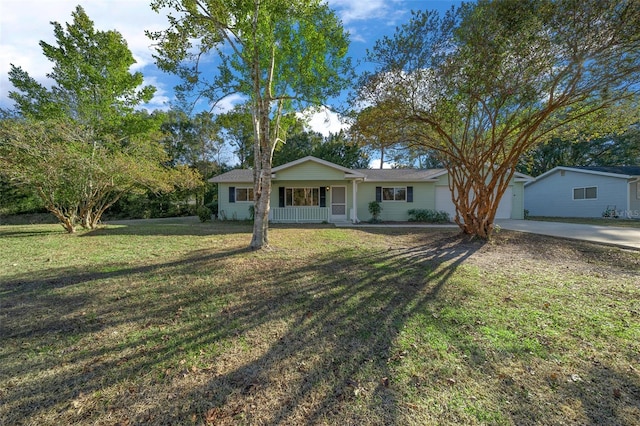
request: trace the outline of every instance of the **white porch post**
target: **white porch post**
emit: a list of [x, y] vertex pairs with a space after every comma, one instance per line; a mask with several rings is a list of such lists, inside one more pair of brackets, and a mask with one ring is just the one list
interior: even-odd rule
[[356, 179], [352, 179], [352, 215], [351, 219], [354, 224], [359, 222], [357, 214], [357, 186]]

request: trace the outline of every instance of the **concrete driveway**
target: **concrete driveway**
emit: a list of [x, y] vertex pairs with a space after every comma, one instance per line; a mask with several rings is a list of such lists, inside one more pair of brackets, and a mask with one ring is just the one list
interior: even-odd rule
[[567, 223], [523, 220], [496, 220], [496, 224], [504, 229], [538, 234], [610, 244], [629, 248], [640, 249], [640, 229], [636, 228], [629, 228], [591, 225]]

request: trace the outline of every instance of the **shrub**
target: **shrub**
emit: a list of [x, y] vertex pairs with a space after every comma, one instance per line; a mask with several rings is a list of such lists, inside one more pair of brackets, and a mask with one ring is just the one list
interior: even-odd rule
[[199, 206], [201, 207], [198, 207], [196, 212], [201, 222], [206, 222], [210, 220], [211, 220], [212, 212], [208, 207], [204, 206]]
[[369, 211], [372, 216], [371, 222], [374, 223], [379, 222], [379, 216], [382, 210], [382, 207], [380, 203], [376, 201], [373, 201], [369, 203], [368, 208]]
[[436, 223], [450, 223], [449, 213], [442, 211], [438, 211], [427, 209], [412, 209], [408, 211], [409, 216], [409, 221], [419, 222]]

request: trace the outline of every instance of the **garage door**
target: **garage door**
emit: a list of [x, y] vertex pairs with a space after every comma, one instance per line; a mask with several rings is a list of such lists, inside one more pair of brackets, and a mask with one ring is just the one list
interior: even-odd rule
[[[455, 216], [455, 207], [451, 199], [450, 191], [448, 187], [436, 187], [436, 210], [448, 212], [452, 221]], [[505, 192], [498, 207], [496, 214], [496, 219], [509, 219], [511, 216], [513, 195], [511, 186]]]

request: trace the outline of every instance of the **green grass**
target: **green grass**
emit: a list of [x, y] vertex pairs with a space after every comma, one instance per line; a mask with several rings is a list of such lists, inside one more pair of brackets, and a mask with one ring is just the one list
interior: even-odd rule
[[251, 228], [244, 223], [202, 224], [193, 219], [124, 222], [71, 236], [55, 225], [0, 226], [0, 424], [452, 424], [636, 424], [640, 414], [640, 289], [638, 285], [640, 253], [612, 247], [503, 231], [489, 244], [463, 239], [452, 229], [337, 229], [329, 225], [306, 227], [274, 226], [270, 233], [271, 249], [258, 252], [247, 251]]
[[556, 217], [536, 216], [532, 216], [527, 218], [530, 220], [555, 222], [572, 223], [605, 226], [621, 227], [636, 228], [640, 228], [640, 219], [606, 218], [589, 218], [567, 217]]

